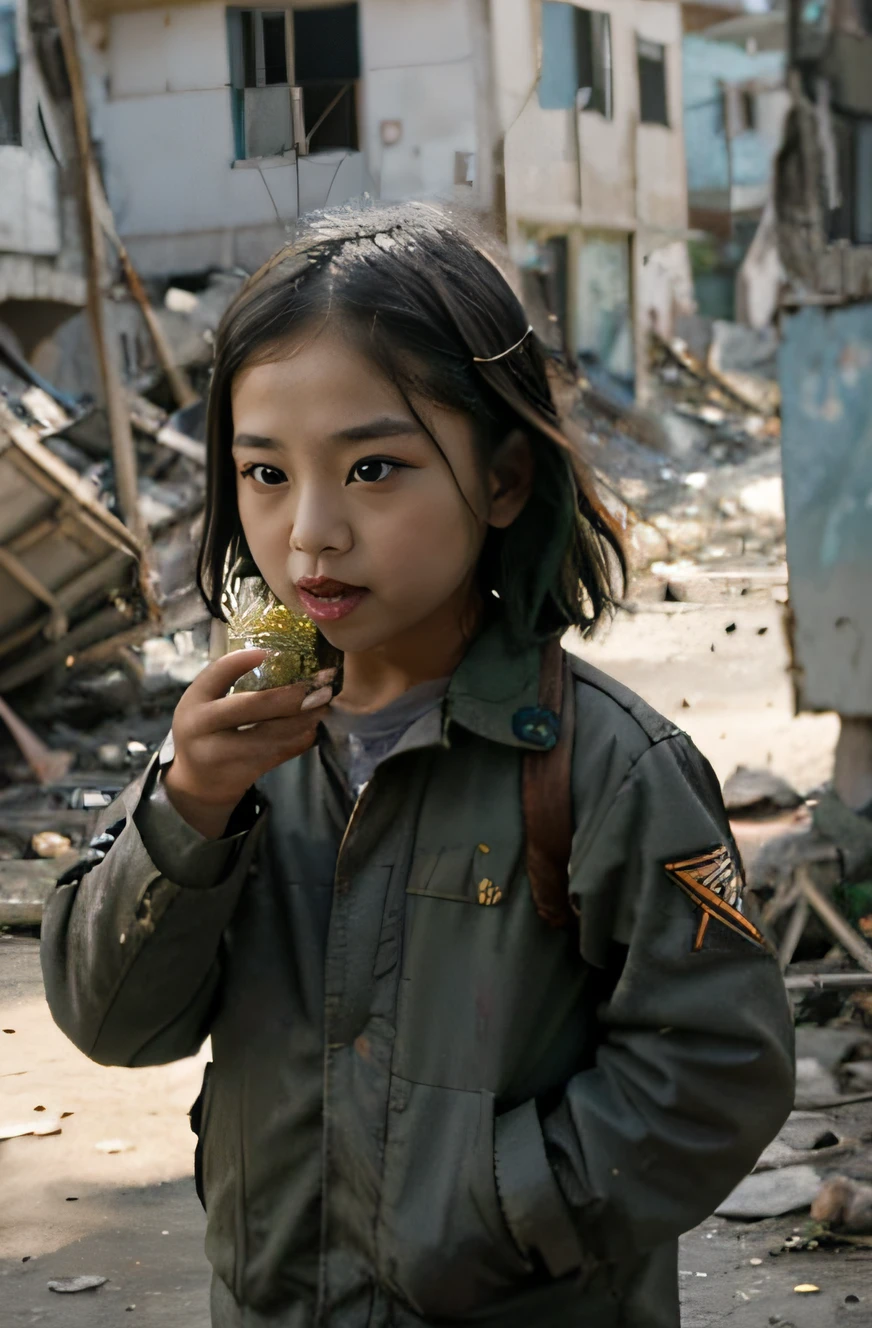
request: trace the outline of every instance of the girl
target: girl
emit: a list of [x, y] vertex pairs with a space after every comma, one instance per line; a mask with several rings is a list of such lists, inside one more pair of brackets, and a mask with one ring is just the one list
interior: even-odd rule
[[200, 586], [218, 618], [227, 569], [243, 561], [284, 605], [309, 615], [345, 660], [341, 693], [331, 704], [331, 677], [265, 692], [227, 694], [264, 653], [245, 649], [209, 665], [177, 706], [171, 742], [110, 810], [91, 857], [52, 897], [43, 928], [43, 969], [54, 1019], [97, 1062], [139, 1067], [191, 1055], [210, 1034], [214, 1059], [192, 1118], [199, 1135], [197, 1181], [207, 1211], [213, 1323], [220, 1328], [372, 1328], [463, 1323], [515, 1328], [678, 1328], [677, 1236], [706, 1217], [752, 1165], [792, 1107], [791, 1021], [777, 965], [741, 905], [741, 872], [714, 775], [687, 738], [628, 691], [556, 645], [567, 627], [591, 628], [607, 609], [619, 543], [559, 428], [542, 351], [517, 300], [494, 264], [434, 210], [421, 206], [330, 218], [253, 278], [220, 329], [209, 411], [209, 483]]

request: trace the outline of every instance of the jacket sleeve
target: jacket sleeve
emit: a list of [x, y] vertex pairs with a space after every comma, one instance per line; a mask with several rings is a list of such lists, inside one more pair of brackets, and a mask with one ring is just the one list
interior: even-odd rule
[[[564, 1268], [570, 1260], [566, 1222], [559, 1223], [544, 1168], [547, 1159], [583, 1251], [615, 1261], [637, 1256], [695, 1226], [713, 1211], [751, 1167], [793, 1108], [793, 1021], [778, 965], [762, 937], [742, 923], [741, 870], [715, 775], [687, 738], [677, 732], [638, 756], [593, 831], [589, 824], [575, 834], [569, 891], [580, 913], [580, 951], [604, 990], [595, 1065], [572, 1078], [557, 1104], [524, 1104], [497, 1119], [496, 1168], [507, 1219], [519, 1238], [535, 1245], [535, 1233], [561, 1232]], [[717, 885], [734, 904], [719, 907]], [[702, 928], [706, 902], [715, 906]]]
[[83, 1053], [103, 1064], [134, 1066], [164, 1063], [193, 1054], [207, 1035], [219, 981], [222, 935], [234, 911], [252, 861], [264, 822], [252, 794], [239, 806], [225, 838], [214, 842], [203, 838], [178, 815], [164, 793], [157, 756], [146, 771], [101, 816], [102, 827], [83, 862], [62, 878], [47, 905], [42, 923], [41, 958], [48, 1005], [57, 1024]]

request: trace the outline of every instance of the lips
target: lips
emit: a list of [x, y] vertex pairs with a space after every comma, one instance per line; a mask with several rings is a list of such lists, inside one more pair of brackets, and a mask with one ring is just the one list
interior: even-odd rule
[[328, 622], [336, 621], [347, 616], [356, 609], [369, 592], [366, 588], [358, 587], [327, 577], [301, 578], [296, 582], [296, 590], [301, 604], [306, 613], [315, 621]]

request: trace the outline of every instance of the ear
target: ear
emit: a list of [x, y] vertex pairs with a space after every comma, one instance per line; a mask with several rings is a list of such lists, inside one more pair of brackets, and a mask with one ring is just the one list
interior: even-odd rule
[[505, 529], [515, 521], [528, 501], [533, 484], [534, 462], [531, 445], [525, 433], [520, 430], [513, 430], [499, 446], [491, 461], [488, 474], [490, 501], [488, 524], [494, 528]]

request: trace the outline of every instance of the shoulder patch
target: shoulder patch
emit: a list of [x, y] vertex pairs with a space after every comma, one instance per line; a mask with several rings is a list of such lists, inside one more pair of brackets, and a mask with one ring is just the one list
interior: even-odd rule
[[745, 881], [743, 871], [733, 852], [724, 844], [682, 860], [665, 864], [665, 869], [672, 879], [702, 911], [702, 915], [693, 948], [700, 951], [710, 919], [714, 917], [723, 924], [758, 945], [769, 950], [769, 944], [761, 932], [742, 914], [741, 907]]

